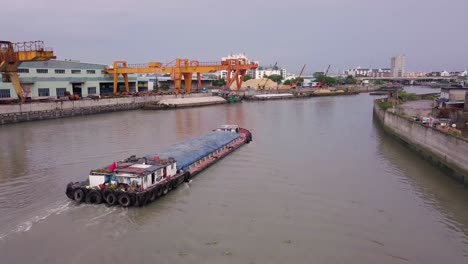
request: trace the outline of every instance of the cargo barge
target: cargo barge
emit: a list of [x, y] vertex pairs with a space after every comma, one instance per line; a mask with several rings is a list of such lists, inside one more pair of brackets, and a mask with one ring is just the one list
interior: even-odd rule
[[132, 156], [124, 160], [113, 163], [108, 167], [91, 170], [88, 179], [82, 182], [70, 182], [65, 189], [67, 197], [79, 203], [101, 204], [118, 205], [125, 207], [134, 206], [143, 206], [154, 201], [161, 196], [178, 187], [181, 183], [190, 181], [192, 177], [243, 145], [250, 142], [252, 138], [251, 132], [236, 125], [223, 125], [207, 134], [187, 140], [181, 143], [173, 145], [163, 151], [140, 157]]

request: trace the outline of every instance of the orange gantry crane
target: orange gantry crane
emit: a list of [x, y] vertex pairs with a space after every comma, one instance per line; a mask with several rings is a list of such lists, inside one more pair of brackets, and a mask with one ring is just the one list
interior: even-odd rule
[[[112, 66], [105, 69], [105, 72], [114, 76], [114, 95], [118, 91], [117, 87], [118, 83], [119, 75], [122, 74], [124, 79], [126, 92], [129, 92], [128, 74], [146, 74], [165, 73], [170, 74], [175, 86], [176, 94], [179, 94], [181, 89], [182, 79], [183, 78], [185, 85], [185, 89], [187, 93], [191, 93], [191, 89], [192, 77], [194, 73], [197, 73], [198, 84], [201, 85], [201, 73], [211, 73], [222, 70], [226, 70], [227, 74], [226, 87], [230, 87], [235, 81], [238, 91], [240, 88], [247, 71], [247, 70], [256, 69], [258, 64], [249, 62], [244, 58], [239, 58], [223, 60], [219, 63], [215, 62], [200, 62], [195, 60], [181, 59], [177, 58], [173, 63], [163, 64], [159, 62], [151, 62], [141, 65], [130, 65], [123, 61], [115, 61]], [[231, 77], [231, 72], [234, 75]]]
[[18, 74], [18, 67], [21, 62], [32, 61], [44, 61], [56, 58], [50, 48], [44, 48], [44, 41], [35, 41], [14, 43], [7, 41], [0, 41], [0, 73], [3, 73], [3, 82], [11, 82], [17, 94], [20, 103], [24, 102], [24, 96]]

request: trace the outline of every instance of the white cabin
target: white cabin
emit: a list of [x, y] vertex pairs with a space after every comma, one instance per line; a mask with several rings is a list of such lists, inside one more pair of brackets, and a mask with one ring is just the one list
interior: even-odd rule
[[218, 131], [233, 132], [237, 132], [238, 134], [239, 130], [239, 126], [237, 125], [223, 125], [219, 127], [215, 130]]
[[146, 163], [135, 163], [121, 162], [117, 163], [113, 171], [111, 171], [111, 168], [91, 171], [89, 178], [89, 187], [98, 187], [102, 184], [119, 184], [137, 187], [141, 191], [152, 187], [177, 174], [176, 162], [173, 158], [165, 161], [153, 161]]

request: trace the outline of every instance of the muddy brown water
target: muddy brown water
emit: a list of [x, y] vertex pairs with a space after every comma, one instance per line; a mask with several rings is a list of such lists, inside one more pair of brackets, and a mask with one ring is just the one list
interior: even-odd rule
[[[362, 94], [354, 96], [313, 98], [301, 100], [255, 102], [168, 111], [133, 111], [11, 125], [0, 127], [0, 263], [468, 263], [468, 191], [384, 133], [372, 117], [372, 96]], [[104, 165], [133, 154], [142, 155], [205, 132], [223, 123], [238, 123], [253, 132], [254, 140], [200, 174], [191, 182], [146, 207], [125, 209], [100, 205], [77, 205], [65, 198], [64, 187], [70, 181], [84, 179], [91, 168]]]

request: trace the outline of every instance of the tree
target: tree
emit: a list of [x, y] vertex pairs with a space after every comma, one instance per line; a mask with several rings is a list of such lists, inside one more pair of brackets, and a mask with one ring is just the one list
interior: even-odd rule
[[352, 75], [348, 75], [345, 79], [346, 80], [344, 80], [346, 84], [356, 84], [357, 82], [357, 81]]
[[226, 85], [226, 81], [223, 77], [222, 79], [214, 80], [213, 82], [213, 86], [224, 86]]
[[336, 84], [337, 83], [337, 79], [332, 77], [326, 76], [322, 73], [318, 73], [315, 75], [314, 73], [317, 82], [320, 82], [328, 86], [332, 86]]
[[301, 78], [298, 77], [296, 78], [285, 80], [283, 84], [288, 85], [293, 85], [291, 84], [296, 83], [297, 86], [301, 86], [304, 80], [305, 79]]
[[170, 87], [168, 83], [164, 82], [166, 83], [162, 83], [161, 85], [161, 89], [165, 91], [168, 90], [169, 90]]
[[268, 78], [273, 81], [277, 83], [281, 83], [281, 82], [283, 78], [282, 76], [277, 74], [272, 74], [274, 75], [270, 75]]
[[318, 78], [321, 76], [325, 76], [324, 73], [325, 72], [314, 72], [313, 75], [313, 77], [317, 79]]
[[244, 80], [242, 81], [247, 81], [253, 78], [249, 75], [245, 75]]

